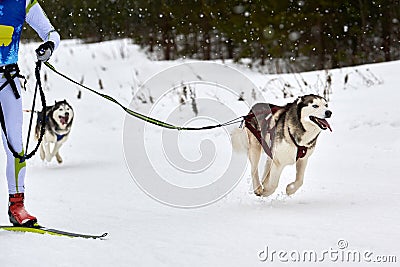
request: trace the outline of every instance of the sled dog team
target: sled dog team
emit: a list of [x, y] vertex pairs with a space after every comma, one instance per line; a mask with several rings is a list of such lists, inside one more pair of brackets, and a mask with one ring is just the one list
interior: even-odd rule
[[[234, 151], [247, 153], [251, 166], [252, 185], [255, 195], [266, 197], [273, 194], [278, 185], [281, 173], [286, 166], [296, 164], [296, 179], [285, 188], [288, 195], [293, 194], [302, 186], [308, 159], [313, 153], [316, 147], [318, 137], [323, 130], [332, 130], [327, 120], [333, 115], [329, 109], [327, 101], [322, 97], [315, 95], [306, 95], [298, 98], [293, 102], [281, 107], [265, 103], [256, 103], [249, 112], [253, 115], [245, 124], [249, 127], [237, 128], [232, 133], [232, 143]], [[40, 158], [50, 162], [54, 156], [59, 164], [63, 162], [60, 152], [60, 148], [68, 139], [72, 126], [74, 115], [73, 109], [67, 100], [57, 102], [46, 109], [46, 114], [44, 118], [38, 112], [36, 130], [36, 138], [40, 133], [40, 125], [43, 119], [45, 120], [46, 130], [40, 149]], [[266, 152], [264, 147], [268, 147], [270, 153], [264, 165], [264, 171], [260, 180], [259, 169], [261, 153]], [[258, 139], [254, 132], [255, 128], [259, 134]]]

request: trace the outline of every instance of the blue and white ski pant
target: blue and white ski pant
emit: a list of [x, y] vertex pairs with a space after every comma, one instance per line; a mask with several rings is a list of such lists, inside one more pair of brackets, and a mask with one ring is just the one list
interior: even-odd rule
[[[5, 123], [8, 139], [15, 151], [23, 156], [22, 127], [23, 120], [22, 97], [17, 99], [9, 83], [0, 92], [0, 101], [3, 111]], [[9, 150], [3, 130], [2, 132], [3, 145], [7, 155], [6, 174], [9, 194], [22, 193], [24, 192], [24, 184], [26, 169], [26, 163], [25, 161], [21, 163], [19, 159], [15, 158], [10, 150]], [[15, 78], [15, 83], [21, 96], [21, 87], [18, 78]], [[0, 86], [7, 82], [4, 77], [0, 79]]]

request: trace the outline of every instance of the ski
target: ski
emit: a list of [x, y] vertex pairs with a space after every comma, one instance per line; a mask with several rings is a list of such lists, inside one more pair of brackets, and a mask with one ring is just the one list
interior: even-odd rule
[[95, 239], [102, 239], [108, 235], [108, 233], [104, 233], [101, 235], [96, 235], [84, 234], [69, 232], [61, 230], [49, 228], [36, 224], [33, 226], [5, 226], [0, 226], [0, 230], [10, 231], [17, 232], [25, 232], [41, 234], [46, 234], [58, 236], [64, 236], [74, 238]]

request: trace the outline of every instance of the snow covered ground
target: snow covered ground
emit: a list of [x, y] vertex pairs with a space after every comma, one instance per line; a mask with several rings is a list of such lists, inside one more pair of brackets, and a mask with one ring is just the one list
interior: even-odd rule
[[[73, 106], [76, 114], [71, 137], [61, 151], [65, 163], [43, 163], [37, 156], [28, 162], [26, 204], [30, 212], [39, 218], [39, 222], [46, 226], [72, 231], [95, 234], [109, 231], [107, 240], [87, 240], [0, 231], [0, 266], [260, 266], [283, 266], [286, 259], [291, 265], [311, 266], [307, 260], [294, 263], [296, 252], [315, 251], [320, 259], [325, 255], [324, 261], [317, 263], [324, 266], [355, 266], [340, 257], [347, 251], [358, 251], [362, 254], [361, 263], [370, 260], [370, 265], [382, 265], [373, 261], [386, 259], [377, 256], [396, 256], [400, 262], [399, 186], [400, 120], [398, 62], [332, 70], [332, 92], [330, 105], [334, 115], [330, 121], [334, 133], [324, 132], [320, 137], [316, 151], [309, 162], [303, 187], [292, 198], [284, 195], [284, 187], [294, 178], [295, 168], [287, 168], [282, 176], [280, 186], [275, 194], [263, 200], [250, 194], [250, 174], [247, 170], [239, 185], [224, 198], [211, 205], [195, 209], [180, 209], [164, 205], [147, 196], [135, 183], [126, 166], [123, 150], [123, 132], [125, 115], [119, 107], [86, 91], [82, 91], [82, 98], [77, 100], [78, 88], [46, 70], [46, 94], [49, 103], [66, 98]], [[105, 89], [101, 92], [111, 95], [126, 105], [130, 103], [135, 89], [157, 72], [182, 62], [152, 62], [134, 45], [125, 40], [93, 44], [81, 44], [74, 41], [63, 42], [52, 61], [59, 70], [84, 83], [98, 89], [100, 80]], [[299, 75], [264, 75], [227, 62], [248, 76], [260, 88], [269, 102], [282, 103], [282, 94], [278, 87], [285, 80], [298, 88]], [[33, 50], [37, 44], [26, 44], [21, 47], [21, 67], [24, 73], [29, 75], [29, 89], [24, 94], [24, 107], [29, 109], [34, 83], [32, 72], [34, 65]], [[309, 83], [302, 90], [292, 89], [295, 94], [321, 92], [326, 73], [319, 71], [300, 75]], [[8, 224], [5, 167], [3, 163], [0, 175], [0, 225]], [[190, 150], [192, 140], [183, 138], [183, 150]], [[5, 162], [5, 154], [0, 153], [0, 162]], [[384, 266], [396, 266], [394, 262]]]

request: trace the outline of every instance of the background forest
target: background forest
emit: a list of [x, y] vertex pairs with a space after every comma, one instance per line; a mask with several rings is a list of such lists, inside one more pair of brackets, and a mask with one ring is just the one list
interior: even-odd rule
[[[206, 0], [189, 1], [143, 0], [132, 1], [118, 0], [41, 0], [40, 2], [53, 23], [64, 39], [71, 38], [78, 38], [90, 43], [121, 38], [129, 38], [146, 49], [158, 59], [168, 60], [180, 58], [189, 58], [206, 60], [215, 59], [243, 61], [252, 66], [263, 66], [270, 63], [276, 66], [276, 72], [283, 72], [288, 70], [300, 71], [341, 67], [400, 59], [400, 7], [399, 0], [354, 0], [350, 1], [314, 0], [291, 0], [287, 1], [269, 0], [243, 0], [239, 1], [231, 0], [210, 1]], [[35, 38], [31, 29], [24, 35], [26, 39]]]

